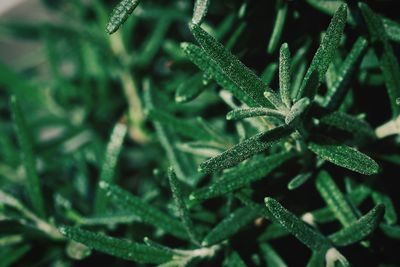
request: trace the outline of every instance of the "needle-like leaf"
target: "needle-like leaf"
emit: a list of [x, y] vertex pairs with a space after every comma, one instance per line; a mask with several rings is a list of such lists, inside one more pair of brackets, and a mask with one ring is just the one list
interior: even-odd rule
[[280, 49], [279, 66], [279, 89], [280, 95], [282, 102], [286, 105], [287, 109], [291, 107], [291, 100], [290, 93], [291, 95], [290, 87], [291, 89], [290, 76], [291, 76], [290, 69], [291, 64], [289, 47], [287, 43], [282, 44], [282, 45]]
[[400, 240], [400, 226], [398, 225], [388, 225], [384, 223], [381, 223], [380, 225], [380, 229], [389, 237]]
[[199, 240], [198, 235], [195, 228], [193, 226], [192, 220], [190, 219], [188, 210], [184, 201], [182, 189], [182, 186], [178, 180], [174, 171], [173, 168], [169, 168], [168, 173], [169, 181], [171, 189], [175, 203], [176, 210], [180, 219], [181, 219], [182, 223], [186, 230], [187, 234], [190, 238], [193, 243], [198, 244], [199, 244]]
[[319, 138], [319, 140], [311, 141], [308, 145], [309, 149], [322, 158], [331, 162], [337, 165], [365, 175], [370, 175], [378, 173], [379, 169], [379, 165], [372, 159], [368, 156], [362, 153], [355, 149], [345, 145], [340, 145], [329, 139], [325, 138]]
[[255, 159], [233, 169], [230, 172], [226, 173], [219, 179], [205, 187], [198, 189], [189, 195], [190, 202], [196, 203], [201, 201], [219, 196], [236, 190], [255, 181], [262, 179], [279, 166], [294, 156], [294, 154], [290, 152], [282, 152], [268, 157]]
[[[188, 43], [182, 43], [181, 47], [184, 52], [189, 59], [208, 76], [212, 77], [220, 86], [229, 91], [237, 98], [244, 103], [250, 106], [258, 106], [257, 102], [248, 95], [221, 69], [219, 65], [198, 46]], [[267, 106], [272, 108], [272, 105]]]
[[362, 37], [359, 37], [354, 44], [351, 50], [347, 56], [345, 60], [340, 67], [337, 77], [332, 86], [328, 91], [326, 96], [325, 96], [323, 105], [331, 110], [336, 110], [343, 101], [343, 100], [346, 95], [348, 87], [350, 80], [353, 75], [355, 69], [361, 60], [364, 54], [367, 49], [368, 43], [366, 39]]
[[261, 79], [256, 76], [253, 72], [242, 63], [233, 55], [228, 51], [213, 37], [196, 24], [190, 24], [190, 29], [195, 38], [199, 43], [209, 57], [216, 62], [216, 63], [224, 73], [232, 81], [250, 98], [258, 105], [272, 108], [271, 102], [280, 102], [279, 97], [274, 92], [270, 91], [270, 97], [274, 101], [269, 101], [263, 97], [263, 93], [268, 89]]
[[202, 242], [202, 246], [209, 246], [220, 242], [229, 238], [235, 234], [240, 230], [247, 225], [257, 217], [259, 213], [259, 210], [253, 209], [248, 207], [244, 207], [238, 209], [231, 213], [225, 218], [206, 235]]
[[373, 191], [372, 194], [372, 198], [374, 202], [377, 205], [382, 203], [385, 207], [385, 212], [384, 219], [387, 224], [392, 225], [396, 223], [397, 223], [397, 215], [395, 207], [391, 198], [387, 195], [378, 191]]
[[16, 96], [11, 96], [11, 107], [13, 118], [15, 122], [18, 141], [22, 152], [22, 163], [24, 167], [26, 174], [26, 188], [31, 202], [36, 212], [41, 216], [45, 216], [45, 210], [43, 196], [40, 182], [36, 168], [36, 159], [34, 153], [28, 126], [27, 126], [25, 118], [20, 106], [18, 100]]
[[192, 20], [192, 23], [197, 24], [201, 24], [204, 19], [206, 15], [210, 4], [210, 0], [196, 0], [195, 2]]
[[331, 247], [330, 241], [324, 236], [309, 226], [295, 215], [283, 207], [280, 203], [273, 199], [268, 196], [265, 200], [265, 204], [268, 209], [273, 217], [273, 219], [284, 227], [288, 231], [292, 234], [303, 243], [311, 249], [315, 251], [318, 251], [322, 249]]
[[[168, 129], [158, 122], [154, 120], [153, 123], [159, 141], [164, 149], [169, 162], [171, 163], [179, 179], [184, 182], [191, 185], [195, 184], [197, 181], [192, 170], [193, 169], [193, 165], [188, 156], [175, 148], [174, 144], [176, 141], [176, 137], [173, 132]], [[144, 99], [147, 110], [153, 110], [154, 106], [153, 85], [150, 79], [145, 79], [143, 84], [144, 94]]]
[[283, 140], [289, 136], [293, 131], [292, 129], [285, 126], [280, 126], [272, 130], [260, 133], [238, 144], [219, 155], [204, 162], [200, 166], [201, 170], [205, 172], [211, 172], [221, 170], [232, 167], [236, 165], [242, 161], [250, 157], [267, 149], [274, 144]]
[[175, 97], [175, 101], [181, 103], [188, 102], [194, 99], [200, 94], [208, 87], [203, 84], [203, 75], [202, 73], [198, 73], [189, 78], [184, 80], [178, 87], [176, 90]]
[[286, 1], [278, 0], [277, 2], [276, 0], [277, 8], [275, 22], [273, 27], [272, 34], [269, 41], [267, 51], [271, 55], [276, 49], [280, 42], [281, 37], [283, 29], [286, 19], [287, 15], [288, 5]]
[[340, 111], [335, 111], [337, 112], [332, 112], [319, 118], [320, 123], [335, 127], [338, 129], [348, 132], [356, 137], [371, 138], [371, 139], [375, 138], [375, 134], [374, 130], [366, 121], [356, 117]]
[[342, 225], [346, 227], [354, 223], [357, 219], [356, 215], [354, 211], [349, 204], [345, 197], [339, 189], [327, 171], [321, 171], [318, 176], [316, 180], [316, 185], [317, 189], [326, 203], [330, 209], [335, 215]]
[[262, 252], [266, 263], [267, 263], [267, 266], [272, 267], [287, 267], [287, 265], [281, 257], [270, 244], [266, 243], [262, 243], [260, 246]]
[[[115, 170], [117, 163], [118, 158], [122, 148], [123, 142], [127, 132], [127, 125], [124, 123], [118, 122], [115, 126], [111, 134], [110, 139], [108, 143], [102, 165], [100, 176], [100, 181], [105, 181], [110, 183], [113, 182]], [[104, 195], [97, 189], [95, 203], [95, 209], [97, 213], [103, 212], [106, 206], [106, 200]]]
[[374, 46], [374, 50], [378, 58], [380, 63], [379, 65], [383, 74], [389, 97], [391, 105], [392, 111], [392, 117], [397, 117], [400, 113], [400, 105], [397, 104], [397, 99], [400, 98], [400, 66], [394, 53], [391, 44], [390, 44], [385, 31], [384, 25], [380, 17], [373, 11], [369, 8], [367, 4], [359, 2], [359, 7], [363, 16], [369, 31], [371, 37], [371, 41]]
[[387, 18], [381, 16], [382, 21], [385, 28], [385, 32], [386, 32], [388, 38], [393, 41], [400, 43], [400, 24], [397, 22]]
[[91, 248], [116, 257], [135, 262], [157, 264], [163, 263], [172, 259], [173, 255], [163, 250], [158, 249], [145, 245], [122, 239], [115, 238], [101, 234], [96, 233], [78, 228], [72, 227], [60, 227], [60, 232], [67, 237], [67, 238], [83, 244]]
[[[309, 83], [313, 73], [316, 71], [318, 75], [320, 84], [324, 81], [325, 74], [334, 55], [338, 46], [346, 23], [347, 11], [347, 5], [342, 4], [335, 13], [329, 25], [325, 35], [312, 61], [303, 81], [300, 89], [298, 93], [297, 99], [305, 96], [304, 93], [308, 83]], [[311, 100], [314, 97], [309, 96]]]
[[294, 103], [290, 110], [287, 114], [285, 118], [285, 123], [289, 125], [290, 125], [297, 122], [296, 121], [300, 120], [300, 118], [310, 105], [310, 101], [307, 97], [303, 98]]
[[140, 1], [141, 0], [122, 0], [113, 10], [109, 19], [106, 29], [109, 34], [111, 34], [117, 31], [122, 24], [126, 21], [129, 16], [138, 5]]
[[287, 186], [289, 190], [293, 190], [299, 187], [309, 180], [311, 178], [312, 174], [310, 173], [301, 173], [295, 177], [289, 182]]
[[129, 211], [140, 218], [142, 222], [149, 224], [153, 226], [179, 238], [187, 239], [187, 235], [184, 226], [180, 222], [145, 202], [139, 198], [122, 189], [115, 185], [110, 184], [102, 180], [99, 185], [101, 190], [105, 193], [108, 198], [118, 207]]
[[275, 109], [264, 108], [260, 107], [261, 108], [241, 108], [230, 111], [226, 116], [227, 120], [236, 120], [253, 117], [262, 116], [274, 116], [282, 118], [285, 114]]
[[381, 204], [378, 205], [357, 221], [353, 223], [333, 234], [329, 236], [329, 238], [335, 246], [346, 246], [358, 242], [362, 240], [371, 234], [378, 226], [382, 219], [383, 215], [385, 211], [385, 206]]

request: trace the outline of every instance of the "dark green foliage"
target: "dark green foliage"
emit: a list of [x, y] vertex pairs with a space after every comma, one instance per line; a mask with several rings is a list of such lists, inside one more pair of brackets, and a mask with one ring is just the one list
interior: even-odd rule
[[37, 162], [33, 151], [33, 147], [29, 129], [26, 122], [24, 114], [23, 114], [18, 100], [16, 96], [11, 96], [11, 109], [13, 114], [13, 118], [15, 122], [17, 136], [21, 149], [22, 161], [24, 165], [26, 176], [26, 189], [29, 195], [32, 204], [36, 212], [37, 212], [43, 217], [45, 213], [44, 206], [44, 201], [40, 182], [36, 167]]
[[39, 1], [29, 1], [29, 17], [22, 5], [5, 12], [0, 0], [0, 260], [0, 266], [140, 266], [185, 267], [220, 266], [226, 267], [265, 266], [399, 266], [400, 234], [397, 185], [400, 161], [398, 154], [400, 141], [400, 68], [398, 63], [400, 35], [400, 26], [394, 1], [359, 3], [341, 0], [271, 1], [154, 0], [42, 1], [44, 8], [34, 7]]

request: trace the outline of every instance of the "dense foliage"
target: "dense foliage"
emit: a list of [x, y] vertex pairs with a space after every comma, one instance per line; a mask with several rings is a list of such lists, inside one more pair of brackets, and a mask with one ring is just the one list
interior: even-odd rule
[[397, 216], [400, 198], [397, 183], [400, 161], [400, 70], [398, 59], [400, 28], [390, 2], [383, 4], [339, 0], [275, 1], [158, 1], [154, 0], [90, 1], [47, 1], [49, 10], [58, 15], [57, 22], [29, 23], [0, 20], [1, 37], [41, 42], [43, 48], [13, 68], [0, 61], [0, 106], [2, 118], [0, 137], [0, 266], [309, 266], [400, 266], [400, 227]]

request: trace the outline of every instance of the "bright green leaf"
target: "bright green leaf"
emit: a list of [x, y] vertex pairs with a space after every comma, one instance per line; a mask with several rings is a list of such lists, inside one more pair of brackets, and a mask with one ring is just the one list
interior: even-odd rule
[[109, 19], [109, 21], [106, 29], [109, 34], [111, 34], [117, 31], [120, 26], [126, 21], [129, 16], [138, 5], [140, 1], [141, 0], [122, 0], [113, 10]]
[[129, 210], [132, 214], [138, 216], [142, 222], [149, 224], [170, 234], [180, 238], [186, 239], [187, 237], [185, 229], [181, 223], [168, 215], [162, 212], [156, 208], [143, 201], [139, 198], [122, 189], [115, 185], [108, 183], [102, 180], [99, 185], [101, 189], [111, 201], [120, 208], [125, 210]]
[[265, 204], [268, 209], [273, 217], [274, 221], [280, 224], [288, 231], [303, 243], [307, 246], [314, 251], [318, 251], [331, 246], [330, 241], [324, 236], [309, 226], [295, 215], [283, 207], [280, 203], [273, 199], [268, 196], [265, 200]]
[[[266, 107], [271, 107], [271, 101], [267, 101], [263, 96], [264, 91], [268, 89], [261, 79], [256, 76], [253, 72], [242, 63], [233, 55], [222, 46], [219, 42], [200, 27], [194, 24], [190, 24], [190, 29], [192, 33], [201, 46], [209, 57], [216, 62], [216, 63], [227, 77], [233, 81], [236, 85], [239, 88], [251, 99], [258, 105]], [[277, 99], [276, 102], [280, 101], [276, 94], [272, 90], [270, 98]]]
[[321, 171], [318, 176], [316, 180], [316, 185], [317, 189], [324, 200], [327, 204], [330, 209], [335, 215], [342, 225], [346, 227], [354, 223], [357, 219], [356, 215], [354, 211], [349, 204], [347, 200], [333, 180], [329, 173], [325, 171]]
[[335, 246], [346, 246], [360, 241], [364, 239], [372, 233], [378, 226], [382, 219], [383, 215], [385, 211], [385, 206], [381, 204], [374, 208], [365, 215], [361, 217], [358, 221], [354, 222], [341, 230], [329, 236], [329, 238]]
[[362, 153], [355, 149], [345, 145], [341, 145], [336, 143], [329, 139], [325, 138], [319, 140], [310, 142], [308, 145], [309, 149], [322, 158], [331, 162], [337, 165], [365, 175], [370, 175], [378, 173], [379, 169], [379, 165], [372, 159], [368, 156]]
[[238, 144], [219, 155], [204, 162], [200, 166], [201, 170], [205, 172], [211, 172], [221, 170], [232, 167], [244, 160], [267, 149], [274, 144], [283, 140], [287, 138], [293, 131], [293, 130], [285, 126], [281, 126], [273, 129], [269, 131], [263, 132], [253, 136]]
[[122, 239], [115, 238], [74, 227], [60, 227], [60, 232], [68, 238], [75, 241], [83, 244], [91, 248], [99, 251], [122, 259], [143, 263], [159, 264], [167, 261], [171, 259], [173, 255], [164, 251], [145, 245]]
[[304, 93], [308, 83], [310, 82], [310, 78], [315, 71], [319, 78], [319, 83], [322, 83], [324, 80], [325, 74], [340, 42], [341, 37], [343, 33], [344, 27], [346, 23], [347, 11], [347, 5], [343, 4], [337, 9], [331, 21], [320, 45], [307, 71], [298, 94], [297, 99], [305, 96]]

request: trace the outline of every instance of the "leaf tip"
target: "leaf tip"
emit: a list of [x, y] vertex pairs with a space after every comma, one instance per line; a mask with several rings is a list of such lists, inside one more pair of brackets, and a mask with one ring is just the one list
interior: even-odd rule
[[100, 181], [99, 183], [99, 187], [102, 189], [105, 189], [109, 187], [109, 183], [108, 183], [104, 181]]

